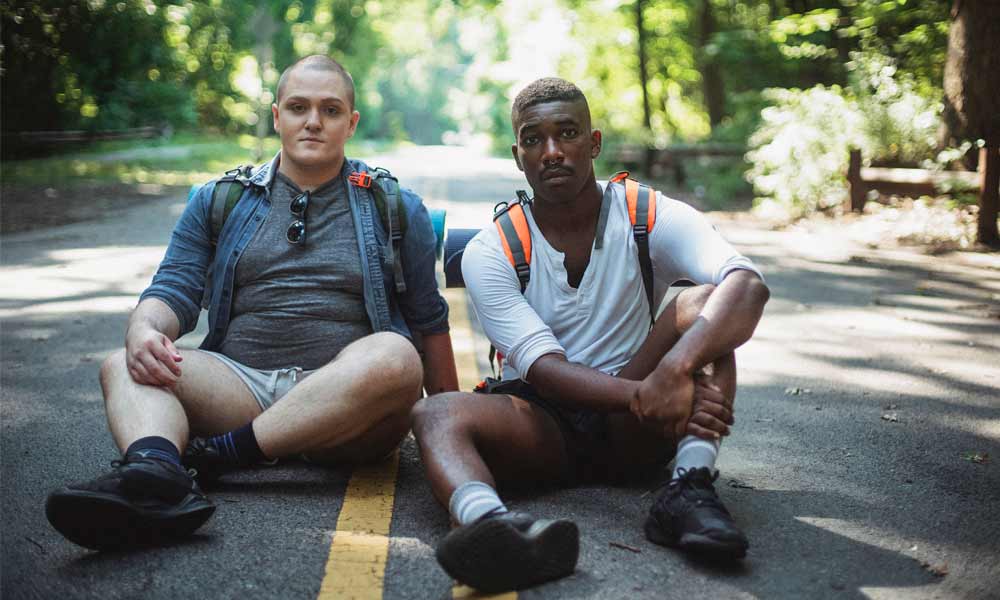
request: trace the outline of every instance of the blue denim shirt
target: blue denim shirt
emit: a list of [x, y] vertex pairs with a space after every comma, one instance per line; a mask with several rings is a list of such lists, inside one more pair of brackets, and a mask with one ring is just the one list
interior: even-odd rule
[[[226, 220], [215, 247], [211, 245], [210, 221], [211, 197], [215, 182], [202, 186], [190, 200], [174, 229], [164, 258], [149, 286], [139, 299], [156, 298], [166, 303], [179, 318], [181, 336], [195, 328], [202, 305], [208, 309], [209, 332], [201, 345], [201, 349], [216, 350], [224, 339], [231, 317], [236, 263], [271, 210], [270, 185], [278, 166], [280, 152], [273, 160], [257, 169], [250, 179], [250, 184]], [[428, 214], [419, 196], [408, 190], [401, 190], [407, 226], [401, 245], [402, 260], [406, 292], [396, 294], [386, 247], [388, 237], [369, 190], [348, 183], [350, 173], [370, 170], [363, 162], [347, 159], [342, 173], [358, 240], [363, 276], [363, 294], [366, 311], [374, 331], [392, 331], [411, 338], [448, 331], [448, 305], [438, 290], [435, 275], [435, 236]]]

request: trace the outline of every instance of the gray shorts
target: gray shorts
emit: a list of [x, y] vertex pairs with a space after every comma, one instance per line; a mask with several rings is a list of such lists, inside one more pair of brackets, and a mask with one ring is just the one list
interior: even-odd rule
[[266, 410], [286, 394], [315, 370], [304, 370], [299, 367], [291, 367], [274, 370], [265, 370], [252, 368], [242, 364], [220, 353], [204, 350], [200, 351], [213, 356], [227, 366], [243, 381], [254, 396], [262, 410]]

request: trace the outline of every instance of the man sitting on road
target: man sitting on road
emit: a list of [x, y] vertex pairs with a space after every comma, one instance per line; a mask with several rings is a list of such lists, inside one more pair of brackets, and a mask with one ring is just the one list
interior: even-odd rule
[[[663, 466], [676, 455], [672, 478], [652, 506], [645, 525], [646, 537], [656, 543], [719, 557], [743, 557], [749, 544], [716, 494], [713, 484], [720, 437], [729, 434], [736, 379], [734, 350], [751, 337], [770, 293], [755, 266], [730, 246], [694, 208], [656, 194], [655, 224], [648, 240], [655, 291], [652, 306], [659, 306], [671, 283], [685, 278], [697, 284], [671, 299], [653, 324], [622, 184], [597, 184], [592, 166], [601, 149], [602, 132], [592, 129], [588, 103], [578, 87], [566, 81], [549, 78], [533, 82], [516, 97], [512, 112], [514, 158], [534, 192], [534, 200], [523, 204], [530, 238], [530, 274], [524, 290], [512, 262], [511, 235], [490, 227], [476, 236], [465, 249], [461, 270], [477, 315], [488, 338], [506, 358], [502, 381], [488, 380], [478, 394], [453, 392], [422, 399], [414, 408], [414, 430], [434, 493], [457, 525], [436, 548], [442, 568], [459, 581], [488, 592], [522, 588], [574, 572], [578, 554], [578, 529], [570, 520], [545, 521], [507, 509], [496, 493], [497, 487], [621, 479]], [[602, 203], [608, 203], [606, 223], [601, 224]]]
[[[284, 457], [302, 456], [317, 462], [374, 462], [392, 452], [409, 430], [411, 409], [424, 387], [430, 392], [458, 389], [448, 325], [448, 307], [438, 290], [434, 273], [435, 235], [419, 196], [402, 191], [405, 233], [399, 244], [405, 291], [397, 292], [386, 231], [370, 192], [356, 174], [368, 170], [363, 163], [345, 158], [345, 145], [358, 126], [353, 79], [338, 62], [324, 56], [310, 56], [289, 67], [281, 76], [271, 113], [282, 147], [275, 158], [255, 171], [215, 239], [212, 233], [213, 184], [205, 185], [189, 202], [174, 231], [164, 259], [129, 320], [124, 347], [102, 363], [100, 375], [111, 432], [124, 457], [109, 474], [52, 492], [46, 506], [49, 522], [69, 540], [89, 548], [110, 549], [159, 542], [194, 532], [215, 510], [186, 467], [211, 475]], [[172, 342], [195, 327], [203, 297], [207, 300], [209, 332], [199, 350], [178, 350]], [[422, 345], [424, 363], [414, 346]]]

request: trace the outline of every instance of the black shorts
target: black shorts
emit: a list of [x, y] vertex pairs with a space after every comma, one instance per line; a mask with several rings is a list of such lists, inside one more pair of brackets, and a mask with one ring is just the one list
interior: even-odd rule
[[477, 387], [475, 391], [479, 393], [513, 395], [545, 410], [556, 422], [561, 431], [570, 465], [567, 484], [575, 484], [612, 479], [617, 479], [614, 474], [619, 471], [608, 461], [610, 448], [608, 414], [589, 410], [569, 410], [541, 397], [532, 385], [520, 379], [502, 381], [487, 377], [482, 387]]

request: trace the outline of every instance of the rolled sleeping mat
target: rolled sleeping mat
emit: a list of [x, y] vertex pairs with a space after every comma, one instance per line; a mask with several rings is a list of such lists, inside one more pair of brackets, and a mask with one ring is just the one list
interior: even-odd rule
[[473, 237], [480, 232], [480, 229], [449, 229], [445, 238], [443, 256], [443, 266], [445, 277], [446, 287], [465, 287], [464, 281], [461, 270], [462, 257], [466, 246]]
[[441, 260], [444, 247], [446, 212], [444, 209], [433, 209], [427, 208], [436, 239], [435, 254], [437, 259]]

